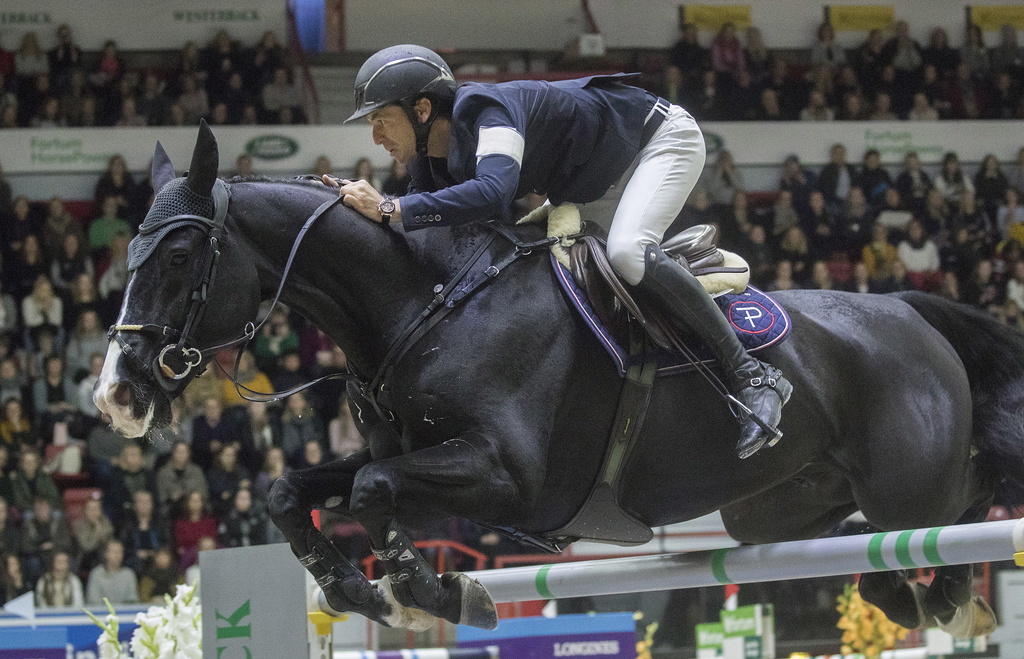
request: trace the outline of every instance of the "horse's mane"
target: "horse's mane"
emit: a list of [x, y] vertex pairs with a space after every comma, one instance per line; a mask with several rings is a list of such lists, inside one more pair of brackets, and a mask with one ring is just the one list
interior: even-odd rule
[[319, 179], [303, 177], [293, 177], [287, 178], [264, 176], [266, 175], [250, 175], [246, 176], [236, 176], [225, 181], [229, 184], [242, 183], [260, 183], [296, 185], [322, 189], [326, 191], [328, 187], [322, 183]]

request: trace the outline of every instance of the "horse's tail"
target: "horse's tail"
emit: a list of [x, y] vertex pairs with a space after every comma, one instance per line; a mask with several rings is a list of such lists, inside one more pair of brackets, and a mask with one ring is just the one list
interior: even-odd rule
[[934, 295], [917, 292], [903, 292], [894, 294], [909, 304], [951, 343], [964, 365], [972, 392], [973, 408], [973, 431], [979, 452], [978, 457], [1011, 482], [1015, 489], [1024, 488], [1024, 333], [1000, 323], [984, 312]]

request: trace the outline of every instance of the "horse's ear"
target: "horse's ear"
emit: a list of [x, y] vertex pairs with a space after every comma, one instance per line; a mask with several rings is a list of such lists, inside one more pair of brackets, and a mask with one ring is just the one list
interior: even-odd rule
[[175, 178], [175, 173], [174, 168], [166, 152], [158, 140], [156, 146], [154, 156], [152, 162], [151, 181], [152, 187], [154, 192], [158, 192], [170, 181]]
[[212, 194], [213, 186], [217, 176], [219, 164], [219, 157], [217, 144], [212, 132], [205, 120], [201, 120], [199, 132], [187, 178], [187, 185], [194, 192], [200, 195], [208, 197]]

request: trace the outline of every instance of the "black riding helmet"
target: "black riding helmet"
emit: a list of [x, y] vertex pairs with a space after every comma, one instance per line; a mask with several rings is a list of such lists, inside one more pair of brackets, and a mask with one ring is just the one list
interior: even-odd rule
[[[344, 123], [352, 122], [388, 105], [399, 105], [404, 109], [413, 126], [417, 142], [417, 153], [425, 157], [430, 127], [440, 111], [451, 107], [457, 86], [451, 70], [441, 57], [434, 52], [421, 46], [405, 44], [390, 47], [379, 51], [366, 60], [358, 72], [355, 83], [355, 111]], [[419, 122], [413, 109], [414, 102], [425, 96], [431, 101], [432, 113], [424, 124]]]

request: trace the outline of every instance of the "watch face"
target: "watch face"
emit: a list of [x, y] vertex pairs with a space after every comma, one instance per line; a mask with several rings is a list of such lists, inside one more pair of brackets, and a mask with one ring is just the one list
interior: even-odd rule
[[391, 199], [385, 199], [382, 200], [379, 204], [378, 208], [381, 213], [387, 214], [392, 213], [396, 210], [396, 206], [395, 202]]

